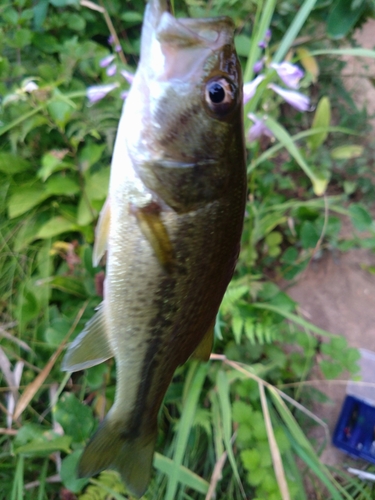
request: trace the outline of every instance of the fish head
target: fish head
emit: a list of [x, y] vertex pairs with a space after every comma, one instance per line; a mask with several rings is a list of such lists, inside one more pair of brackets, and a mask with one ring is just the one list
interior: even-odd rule
[[129, 124], [127, 135], [128, 151], [138, 174], [146, 186], [154, 192], [175, 210], [186, 211], [218, 197], [224, 192], [233, 173], [228, 166], [228, 161], [243, 163], [244, 152], [242, 122], [242, 78], [240, 65], [235, 51], [233, 38], [234, 28], [233, 21], [227, 17], [200, 19], [177, 19], [170, 13], [167, 0], [150, 0], [146, 9], [142, 33], [140, 63], [126, 105]]

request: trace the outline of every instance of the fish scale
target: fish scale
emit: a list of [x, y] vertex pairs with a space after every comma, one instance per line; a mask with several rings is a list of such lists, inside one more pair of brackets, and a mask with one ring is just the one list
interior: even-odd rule
[[[233, 42], [234, 23], [228, 18], [196, 20], [176, 19], [170, 14], [166, 0], [150, 0], [146, 10], [142, 34], [140, 62], [120, 120], [112, 161], [109, 195], [98, 221], [94, 251], [95, 265], [107, 249], [107, 261], [104, 299], [96, 315], [69, 347], [63, 363], [63, 369], [74, 371], [92, 366], [114, 356], [116, 361], [116, 391], [114, 404], [83, 452], [78, 468], [79, 476], [88, 477], [110, 467], [117, 468], [132, 495], [139, 497], [146, 491], [150, 479], [160, 406], [177, 367], [192, 357], [208, 361], [213, 342], [213, 327], [220, 303], [233, 273], [238, 254], [247, 190], [242, 115], [242, 77]], [[211, 99], [212, 81], [221, 90], [220, 99]]]

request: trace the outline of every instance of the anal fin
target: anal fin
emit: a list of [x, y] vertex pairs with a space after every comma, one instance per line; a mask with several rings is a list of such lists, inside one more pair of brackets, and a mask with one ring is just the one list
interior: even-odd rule
[[196, 359], [202, 361], [208, 361], [210, 357], [214, 342], [214, 332], [215, 320], [207, 331], [195, 350], [191, 356], [192, 359]]
[[137, 219], [140, 229], [149, 242], [155, 253], [160, 264], [167, 273], [171, 273], [174, 267], [175, 262], [173, 248], [169, 235], [160, 215], [160, 206], [156, 203], [152, 203], [144, 207], [140, 208], [136, 207], [132, 207]]
[[109, 341], [106, 331], [103, 303], [101, 304], [92, 319], [88, 321], [83, 330], [69, 346], [62, 363], [62, 370], [72, 372], [82, 370], [101, 363], [114, 356]]

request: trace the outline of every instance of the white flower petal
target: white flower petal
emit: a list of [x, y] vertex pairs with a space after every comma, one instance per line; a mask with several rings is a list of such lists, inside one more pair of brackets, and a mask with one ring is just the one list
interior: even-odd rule
[[107, 56], [102, 59], [101, 59], [100, 63], [100, 67], [104, 68], [108, 66], [112, 63], [115, 58], [115, 55], [112, 54]]
[[308, 111], [312, 109], [311, 104], [309, 97], [305, 95], [295, 91], [284, 89], [275, 84], [269, 84], [268, 87], [282, 97], [285, 101], [296, 109], [300, 111]]
[[243, 101], [245, 105], [254, 95], [255, 95], [257, 87], [263, 81], [265, 77], [264, 75], [258, 75], [255, 79], [243, 85]]
[[121, 70], [120, 72], [121, 74], [127, 81], [130, 85], [133, 83], [134, 77], [135, 75], [126, 70]]
[[39, 88], [37, 84], [33, 81], [28, 81], [23, 87], [23, 89], [22, 89], [24, 92], [31, 93], [38, 89]]
[[299, 88], [299, 83], [301, 79], [304, 75], [304, 72], [297, 66], [286, 61], [279, 64], [273, 63], [269, 66], [276, 70], [278, 75], [283, 82], [289, 87], [295, 89]]
[[110, 92], [119, 86], [117, 82], [112, 84], [102, 85], [92, 86], [87, 88], [86, 93], [87, 96], [90, 102], [93, 103], [97, 102], [102, 99]]

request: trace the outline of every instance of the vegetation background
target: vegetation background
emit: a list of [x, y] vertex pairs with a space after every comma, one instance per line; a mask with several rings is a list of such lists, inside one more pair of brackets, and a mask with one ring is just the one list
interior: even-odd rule
[[[375, 52], [354, 45], [352, 32], [375, 13], [373, 0], [174, 0], [175, 14], [199, 16], [230, 15], [236, 22], [236, 43], [247, 82], [252, 82], [258, 70], [263, 76], [245, 108], [246, 135], [255, 124], [262, 129], [256, 140], [248, 140], [249, 195], [240, 261], [217, 318], [215, 354], [209, 364], [188, 363], [179, 369], [168, 391], [161, 414], [154, 474], [146, 500], [204, 499], [303, 500], [309, 498], [374, 499], [375, 491], [371, 484], [354, 479], [342, 470], [330, 470], [319, 459], [320, 451], [305, 437], [310, 425], [325, 425], [303, 405], [323, 398], [317, 389], [300, 387], [316, 364], [326, 378], [338, 377], [344, 369], [356, 373], [359, 352], [346, 346], [346, 340], [309, 323], [299, 315], [296, 303], [277, 286], [281, 279], [292, 280], [323, 252], [359, 247], [375, 250], [375, 227], [370, 210], [374, 195], [374, 136], [369, 133], [366, 111], [357, 109], [341, 80], [342, 54], [375, 58]], [[74, 470], [85, 443], [114, 401], [115, 367], [112, 361], [72, 375], [60, 372], [61, 355], [66, 345], [81, 329], [101, 300], [104, 267], [93, 268], [91, 259], [95, 222], [106, 196], [113, 143], [124, 96], [139, 56], [139, 40], [145, 2], [141, 0], [105, 0], [97, 4], [84, 0], [2, 0], [0, 7], [0, 121], [0, 366], [1, 370], [0, 499], [131, 499], [114, 471], [105, 471], [96, 479], [78, 480]], [[298, 65], [305, 72], [298, 82], [299, 91], [310, 97], [312, 105], [303, 113], [271, 87], [285, 83], [277, 69], [284, 60]], [[351, 238], [341, 239], [340, 230], [344, 217], [349, 217], [355, 230]]]

